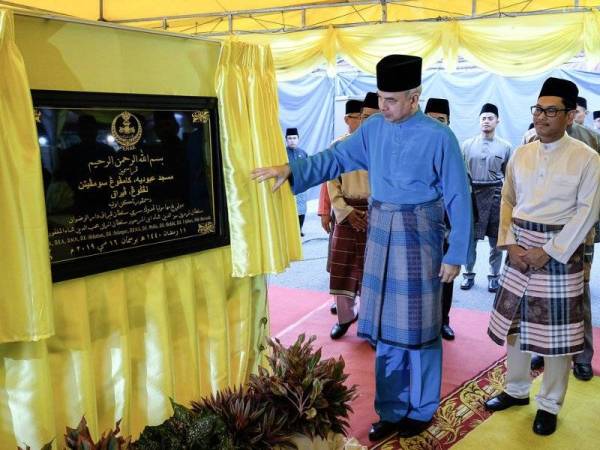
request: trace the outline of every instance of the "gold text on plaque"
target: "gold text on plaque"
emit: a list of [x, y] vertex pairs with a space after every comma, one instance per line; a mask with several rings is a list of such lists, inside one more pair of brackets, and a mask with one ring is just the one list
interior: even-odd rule
[[40, 110], [36, 109], [34, 109], [34, 116], [36, 123], [41, 123], [41, 118], [42, 114]]
[[135, 145], [139, 142], [142, 136], [142, 126], [140, 120], [133, 114], [127, 111], [124, 111], [113, 119], [111, 127], [111, 133], [117, 143], [125, 150], [130, 150], [135, 149]]
[[193, 123], [204, 123], [208, 122], [210, 115], [209, 111], [205, 110], [201, 111], [196, 111], [192, 113], [192, 119]]

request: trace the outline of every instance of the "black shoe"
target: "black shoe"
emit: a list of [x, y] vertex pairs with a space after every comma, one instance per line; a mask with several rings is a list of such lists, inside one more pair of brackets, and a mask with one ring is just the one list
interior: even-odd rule
[[495, 277], [488, 276], [488, 291], [493, 293], [497, 292], [499, 288], [499, 284], [498, 279], [499, 278]]
[[398, 435], [403, 438], [407, 438], [415, 436], [421, 433], [427, 429], [431, 423], [431, 420], [427, 421], [420, 421], [408, 418], [404, 418], [400, 423], [398, 427]]
[[535, 434], [542, 435], [548, 435], [552, 434], [556, 430], [557, 420], [557, 415], [548, 412], [543, 410], [538, 410], [533, 424], [533, 430]]
[[455, 335], [453, 330], [452, 329], [448, 324], [444, 324], [443, 326], [442, 324], [441, 334], [443, 339], [448, 340], [453, 340], [455, 339]]
[[486, 409], [493, 411], [500, 411], [504, 410], [513, 406], [521, 406], [529, 404], [529, 398], [525, 398], [521, 399], [513, 397], [508, 394], [501, 392], [500, 394], [490, 399], [484, 403]]
[[591, 364], [583, 363], [574, 363], [573, 369], [573, 373], [576, 378], [582, 381], [590, 381], [593, 377], [593, 372]]
[[378, 441], [387, 437], [398, 431], [398, 427], [401, 422], [389, 422], [380, 420], [379, 422], [373, 423], [368, 436], [370, 441]]
[[337, 304], [334, 302], [333, 302], [330, 307], [330, 313], [334, 315], [337, 315]]
[[533, 371], [539, 370], [544, 368], [544, 359], [542, 356], [538, 355], [533, 355], [531, 359], [530, 369]]
[[474, 278], [472, 278], [464, 277], [463, 281], [461, 283], [460, 288], [463, 290], [467, 290], [471, 289], [474, 285]]
[[358, 317], [358, 314], [353, 320], [347, 323], [343, 324], [336, 323], [332, 328], [330, 334], [331, 339], [338, 339], [344, 336], [349, 328], [353, 323], [357, 321]]

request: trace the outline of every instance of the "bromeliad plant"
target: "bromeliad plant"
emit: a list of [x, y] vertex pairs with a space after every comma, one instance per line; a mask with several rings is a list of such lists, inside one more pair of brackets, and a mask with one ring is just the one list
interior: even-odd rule
[[272, 407], [260, 392], [245, 390], [241, 386], [233, 389], [228, 388], [199, 402], [192, 402], [192, 408], [197, 413], [207, 410], [218, 416], [223, 420], [231, 438], [235, 450], [265, 450], [270, 449], [277, 445], [281, 448], [297, 448], [290, 440], [290, 434], [286, 416]]
[[[353, 411], [349, 404], [356, 396], [356, 386], [346, 387], [345, 382], [348, 376], [344, 373], [345, 364], [342, 358], [321, 360], [321, 350], [313, 351], [314, 335], [307, 339], [303, 333], [289, 348], [285, 348], [278, 339], [267, 341], [272, 350], [268, 360], [269, 368], [259, 368], [258, 374], [251, 375], [247, 387], [228, 388], [198, 402], [193, 402], [191, 410], [172, 401], [174, 415], [158, 426], [146, 426], [137, 442], [131, 443], [131, 439], [119, 436], [119, 421], [114, 429], [104, 433], [98, 442], [94, 444], [84, 417], [76, 429], [67, 428], [65, 442], [69, 450], [266, 450], [278, 446], [282, 448], [296, 448], [291, 440], [294, 433], [326, 439], [330, 432], [344, 434], [348, 425], [348, 414]], [[51, 448], [49, 443], [43, 450]]]
[[119, 435], [120, 431], [120, 420], [116, 422], [114, 430], [109, 430], [103, 433], [99, 441], [95, 443], [92, 438], [84, 415], [76, 429], [67, 427], [67, 434], [65, 434], [65, 440], [66, 448], [70, 450], [130, 450], [130, 437], [125, 438]]
[[274, 409], [287, 417], [288, 429], [293, 433], [304, 434], [313, 438], [317, 436], [325, 439], [330, 432], [345, 434], [348, 423], [348, 415], [352, 410], [350, 403], [356, 396], [356, 386], [347, 387], [344, 383], [348, 377], [344, 372], [345, 363], [342, 358], [321, 361], [321, 349], [314, 352], [312, 345], [317, 336], [312, 336], [307, 340], [303, 333], [291, 347], [285, 348], [278, 339], [268, 341], [273, 353], [268, 358], [269, 370], [260, 367], [258, 375], [251, 375], [249, 382], [249, 391], [258, 393], [267, 399], [268, 404]]

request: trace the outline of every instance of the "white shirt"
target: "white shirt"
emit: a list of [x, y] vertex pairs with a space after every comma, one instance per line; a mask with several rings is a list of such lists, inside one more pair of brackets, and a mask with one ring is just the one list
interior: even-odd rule
[[600, 158], [596, 152], [583, 143], [572, 138], [566, 134], [556, 142], [546, 144], [536, 141], [518, 148], [509, 161], [502, 193], [500, 226], [497, 246], [502, 247], [517, 243], [511, 229], [511, 221], [513, 217], [533, 222], [554, 225], [565, 225], [560, 233], [543, 246], [546, 253], [561, 263], [566, 263], [579, 245], [583, 242], [586, 235], [597, 219], [600, 208]]

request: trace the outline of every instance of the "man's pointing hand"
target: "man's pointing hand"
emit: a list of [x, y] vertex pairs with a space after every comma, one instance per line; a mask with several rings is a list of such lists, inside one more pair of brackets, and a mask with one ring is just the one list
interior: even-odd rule
[[282, 184], [288, 179], [291, 173], [288, 163], [284, 165], [258, 168], [254, 169], [251, 173], [251, 178], [258, 181], [258, 182], [262, 182], [272, 178], [275, 178], [275, 182], [272, 188], [273, 192], [277, 191]]

